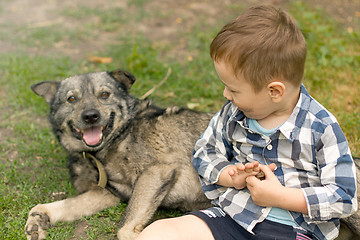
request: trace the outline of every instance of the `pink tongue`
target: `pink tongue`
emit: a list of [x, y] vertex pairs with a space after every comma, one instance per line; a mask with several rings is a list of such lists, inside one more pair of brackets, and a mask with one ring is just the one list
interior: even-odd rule
[[86, 143], [87, 145], [92, 146], [97, 144], [101, 141], [102, 135], [102, 131], [100, 127], [90, 127], [92, 128], [85, 129], [83, 132], [83, 139]]

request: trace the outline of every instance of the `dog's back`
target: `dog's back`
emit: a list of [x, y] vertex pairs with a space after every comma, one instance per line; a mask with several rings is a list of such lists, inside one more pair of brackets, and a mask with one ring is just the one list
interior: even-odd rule
[[[163, 109], [153, 105], [150, 101], [137, 99], [128, 93], [135, 79], [130, 73], [120, 70], [110, 72], [92, 73], [70, 77], [60, 82], [42, 82], [32, 86], [33, 91], [44, 98], [50, 106], [49, 120], [59, 141], [69, 153], [68, 165], [73, 184], [80, 194], [76, 197], [57, 202], [38, 205], [31, 210], [25, 231], [29, 239], [39, 239], [46, 235], [46, 228], [59, 221], [70, 221], [78, 219], [82, 216], [89, 216], [107, 207], [116, 205], [119, 200], [128, 201], [128, 205], [121, 221], [118, 236], [122, 239], [134, 239], [151, 218], [159, 206], [189, 210], [210, 207], [210, 202], [203, 193], [196, 173], [191, 164], [191, 154], [195, 143], [207, 126], [212, 115], [174, 107]], [[45, 222], [38, 219], [48, 219]]]

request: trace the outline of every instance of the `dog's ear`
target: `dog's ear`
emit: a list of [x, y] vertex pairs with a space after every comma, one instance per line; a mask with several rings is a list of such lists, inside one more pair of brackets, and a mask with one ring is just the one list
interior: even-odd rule
[[38, 95], [43, 97], [48, 104], [50, 104], [57, 90], [58, 85], [59, 87], [60, 82], [54, 81], [45, 81], [38, 83], [31, 86], [32, 91]]
[[127, 92], [128, 91], [129, 91], [133, 84], [136, 80], [136, 79], [132, 74], [128, 72], [123, 70], [118, 69], [110, 72], [107, 73], [116, 80], [120, 82], [125, 86]]

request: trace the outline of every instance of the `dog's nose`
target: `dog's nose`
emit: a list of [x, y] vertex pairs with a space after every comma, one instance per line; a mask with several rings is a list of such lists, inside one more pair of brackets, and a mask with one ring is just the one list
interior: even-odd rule
[[92, 124], [97, 122], [100, 118], [100, 114], [99, 111], [98, 111], [94, 109], [90, 110], [88, 110], [83, 112], [82, 114], [82, 118], [84, 122]]

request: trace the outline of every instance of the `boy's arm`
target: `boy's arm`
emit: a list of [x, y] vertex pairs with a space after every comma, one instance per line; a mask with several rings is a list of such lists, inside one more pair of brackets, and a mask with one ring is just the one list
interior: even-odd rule
[[231, 143], [227, 141], [227, 137], [224, 129], [227, 121], [232, 113], [231, 112], [231, 102], [228, 101], [218, 113], [214, 115], [207, 128], [195, 144], [194, 151], [192, 157], [192, 163], [196, 171], [199, 175], [205, 194], [209, 197], [207, 193], [208, 192], [214, 191], [214, 198], [216, 198], [216, 194], [221, 193], [216, 190], [222, 187], [222, 186], [216, 184], [220, 176], [220, 173], [223, 172], [226, 167], [234, 165], [229, 160], [231, 157], [231, 153], [230, 149]]
[[309, 209], [309, 218], [313, 221], [326, 220], [334, 218], [341, 218], [349, 216], [357, 210], [357, 189], [356, 170], [347, 141], [338, 123], [334, 123], [327, 126], [323, 133], [316, 149], [316, 159], [319, 167], [318, 171], [320, 178], [321, 186], [317, 187], [306, 187], [302, 189]]
[[[230, 165], [232, 166], [227, 166], [220, 174], [217, 182], [215, 183], [218, 185], [226, 187], [234, 187], [234, 184], [230, 175], [229, 176], [229, 171], [236, 171], [236, 166], [234, 165]], [[246, 184], [244, 179], [243, 183]]]
[[345, 137], [337, 123], [328, 127], [325, 131], [321, 139], [321, 143], [317, 147], [316, 158], [318, 162], [319, 169], [318, 169], [321, 185], [305, 187], [301, 189], [293, 189], [282, 186], [274, 174], [264, 165], [260, 166], [260, 169], [265, 172], [266, 178], [263, 182], [253, 177], [247, 177], [247, 186], [255, 203], [261, 206], [276, 207], [303, 213], [309, 216], [308, 222], [322, 221], [334, 218], [341, 218], [349, 216], [357, 210], [356, 179], [355, 167]]

